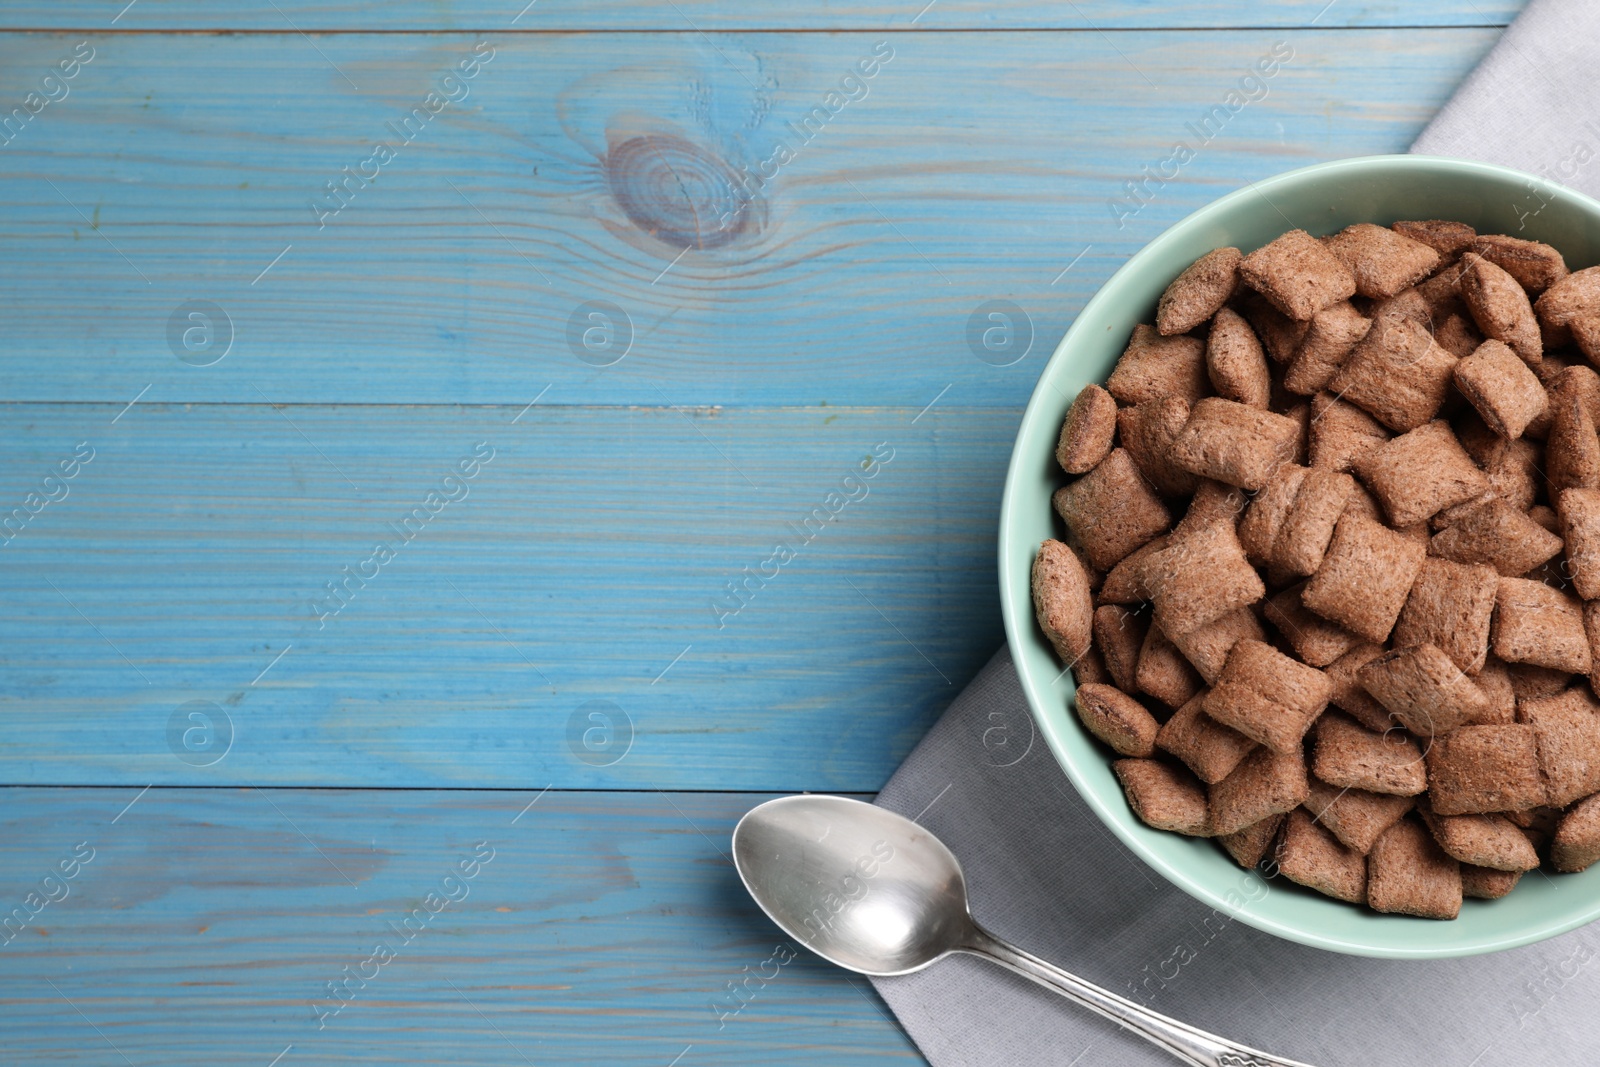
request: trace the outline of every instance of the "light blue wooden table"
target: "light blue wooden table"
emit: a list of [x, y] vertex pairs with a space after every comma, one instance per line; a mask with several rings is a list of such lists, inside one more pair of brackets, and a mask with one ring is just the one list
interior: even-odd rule
[[[1252, 179], [1321, 159], [1403, 149], [1519, 7], [1517, 0], [981, 3], [492, 0], [222, 3], [199, 0], [16, 0], [0, 9], [0, 283], [6, 295], [0, 459], [0, 820], [0, 1059], [9, 1064], [358, 1064], [861, 1064], [918, 1057], [866, 984], [797, 955], [743, 896], [726, 855], [737, 815], [775, 791], [873, 792], [1001, 640], [992, 560], [1001, 475], [1020, 410], [1049, 350], [1091, 293], [1132, 251], [1189, 210]], [[1273, 49], [1292, 53], [1270, 80], [1246, 78]]]

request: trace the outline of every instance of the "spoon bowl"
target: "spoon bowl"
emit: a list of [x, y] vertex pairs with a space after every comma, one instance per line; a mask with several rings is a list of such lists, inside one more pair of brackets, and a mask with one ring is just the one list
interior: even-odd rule
[[733, 859], [751, 895], [776, 924], [824, 959], [851, 970], [875, 976], [900, 975], [921, 969], [971, 939], [972, 923], [967, 910], [965, 880], [958, 860], [941, 841], [913, 822], [888, 810], [852, 799], [825, 795], [797, 795], [770, 801], [748, 812], [733, 831]]

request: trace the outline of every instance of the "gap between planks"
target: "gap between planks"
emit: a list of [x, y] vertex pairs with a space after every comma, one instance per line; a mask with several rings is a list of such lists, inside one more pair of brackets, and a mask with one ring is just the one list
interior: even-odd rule
[[[267, 408], [388, 409], [450, 410], [492, 412], [525, 411], [532, 404], [498, 403], [343, 401], [266, 400], [248, 401], [157, 400], [140, 402], [143, 408], [212, 408], [229, 409]], [[537, 406], [542, 409], [617, 411], [674, 411], [682, 409], [697, 410], [783, 412], [883, 412], [887, 413], [927, 411], [912, 404], [867, 404], [863, 405], [800, 403], [781, 404], [694, 402], [649, 404], [633, 403], [568, 403], [539, 401]], [[0, 407], [129, 407], [124, 400], [77, 399], [68, 400], [8, 399], [0, 397]], [[1025, 402], [985, 405], [942, 405], [939, 410], [989, 411], [1022, 410]]]
[[[230, 784], [155, 784], [145, 787], [145, 791], [206, 791], [321, 792], [494, 793], [523, 794], [535, 791], [533, 786], [385, 786], [350, 785], [329, 786]], [[755, 796], [822, 793], [828, 795], [859, 798], [874, 798], [878, 792], [853, 790], [715, 789], [702, 788], [562, 787], [552, 785], [542, 789], [541, 793], [576, 794], [595, 793], [653, 795], [657, 794]], [[133, 787], [126, 784], [104, 784], [86, 783], [66, 784], [0, 783], [0, 790], [112, 790], [125, 791]]]
[[[1252, 32], [1376, 32], [1505, 29], [1509, 21], [1352, 25], [1276, 24], [1250, 24], [1223, 26], [1115, 26], [1073, 27], [1044, 25], [997, 27], [846, 26], [825, 28], [771, 27], [746, 27], [700, 30], [657, 28], [571, 28], [477, 27], [378, 29], [307, 29], [304, 34], [314, 36], [482, 36], [488, 34], [505, 37], [528, 36], [648, 35], [698, 37], [712, 35], [857, 35], [1024, 34], [1109, 34], [1184, 33], [1206, 35]], [[77, 27], [26, 27], [0, 28], [0, 35], [141, 36], [300, 36], [299, 31], [258, 28], [137, 28], [81, 26]]]

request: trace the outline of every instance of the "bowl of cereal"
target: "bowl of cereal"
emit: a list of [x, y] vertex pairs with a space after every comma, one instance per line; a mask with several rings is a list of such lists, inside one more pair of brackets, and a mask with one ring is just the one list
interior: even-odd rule
[[1023, 418], [1007, 476], [1000, 529], [1001, 598], [1010, 649], [1040, 733], [1092, 811], [1145, 862], [1202, 902], [1264, 931], [1330, 951], [1398, 958], [1437, 958], [1497, 951], [1547, 938], [1600, 917], [1600, 374], [1600, 202], [1506, 167], [1416, 155], [1339, 160], [1261, 180], [1187, 216], [1132, 257], [1082, 310], [1046, 365]]

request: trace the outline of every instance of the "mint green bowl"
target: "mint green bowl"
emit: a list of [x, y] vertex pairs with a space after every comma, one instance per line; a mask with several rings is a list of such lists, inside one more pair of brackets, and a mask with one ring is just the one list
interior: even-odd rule
[[1006, 480], [999, 532], [1001, 599], [1008, 640], [1032, 713], [1052, 752], [1089, 806], [1130, 849], [1173, 883], [1219, 912], [1289, 940], [1338, 952], [1390, 958], [1441, 958], [1497, 951], [1546, 939], [1600, 917], [1600, 865], [1575, 876], [1530, 872], [1510, 895], [1497, 901], [1467, 900], [1457, 921], [1442, 922], [1375, 913], [1318, 895], [1284, 880], [1240, 870], [1215, 843], [1149, 829], [1133, 815], [1110, 768], [1110, 753], [1084, 731], [1072, 710], [1074, 686], [1035, 624], [1030, 593], [1030, 567], [1040, 541], [1065, 533], [1050, 504], [1051, 493], [1067, 479], [1053, 460], [1059, 429], [1071, 400], [1086, 383], [1105, 381], [1137, 322], [1153, 322], [1157, 298], [1184, 267], [1212, 248], [1231, 245], [1248, 252], [1294, 227], [1322, 236], [1357, 222], [1439, 218], [1465, 221], [1482, 231], [1508, 233], [1554, 244], [1574, 269], [1600, 263], [1600, 202], [1508, 168], [1434, 157], [1378, 156], [1326, 163], [1272, 177], [1219, 199], [1165, 231], [1119, 269], [1079, 314], [1044, 369], [1022, 421]]

